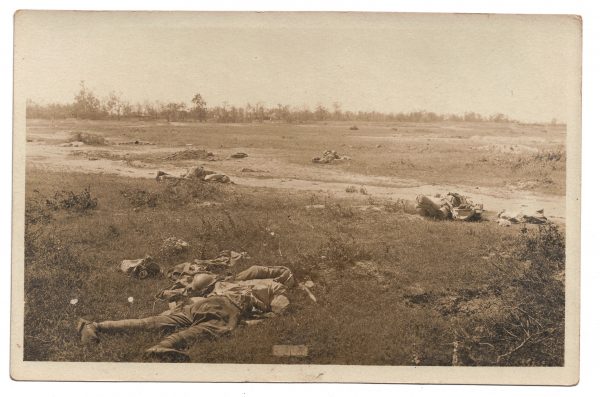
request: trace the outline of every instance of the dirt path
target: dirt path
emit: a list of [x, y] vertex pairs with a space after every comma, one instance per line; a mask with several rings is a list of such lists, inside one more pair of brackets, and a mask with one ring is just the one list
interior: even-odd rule
[[[357, 197], [358, 193], [347, 193], [346, 189], [350, 184], [365, 188], [368, 194], [378, 198], [414, 200], [417, 194], [430, 194], [452, 192], [458, 192], [470, 196], [475, 202], [483, 203], [485, 209], [494, 213], [504, 209], [508, 211], [533, 211], [543, 208], [547, 217], [559, 222], [564, 222], [566, 199], [561, 196], [535, 194], [527, 191], [499, 188], [450, 185], [430, 185], [411, 179], [377, 176], [369, 176], [341, 171], [331, 166], [321, 166], [308, 163], [304, 166], [289, 163], [268, 149], [253, 149], [252, 156], [241, 160], [228, 160], [225, 155], [221, 161], [195, 161], [173, 164], [165, 160], [150, 162], [116, 160], [94, 156], [94, 152], [107, 152], [117, 154], [165, 154], [186, 149], [169, 147], [126, 147], [104, 146], [100, 148], [88, 147], [79, 148], [63, 147], [43, 141], [27, 142], [27, 167], [58, 171], [109, 174], [145, 178], [154, 178], [158, 169], [176, 175], [182, 174], [187, 165], [203, 165], [209, 169], [228, 174], [235, 183], [248, 186], [298, 190], [327, 192], [340, 197]], [[256, 172], [241, 172], [243, 168], [251, 169]]]

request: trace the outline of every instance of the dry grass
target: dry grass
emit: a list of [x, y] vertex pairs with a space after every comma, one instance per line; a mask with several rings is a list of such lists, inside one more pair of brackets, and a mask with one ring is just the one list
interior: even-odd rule
[[[158, 184], [153, 181], [109, 176], [36, 172], [27, 174], [27, 229], [25, 275], [25, 359], [67, 361], [145, 361], [141, 353], [161, 337], [157, 333], [105, 336], [99, 346], [92, 348], [81, 346], [74, 328], [75, 320], [81, 316], [99, 320], [149, 316], [167, 309], [163, 303], [154, 304], [154, 293], [170, 284], [164, 279], [135, 280], [116, 271], [120, 260], [140, 258], [147, 254], [158, 256], [162, 241], [168, 236], [176, 236], [190, 243], [190, 250], [176, 258], [162, 257], [160, 265], [167, 267], [187, 259], [212, 257], [224, 249], [247, 251], [252, 257], [247, 264], [282, 265], [290, 267], [300, 280], [309, 278], [317, 284], [313, 290], [319, 302], [314, 305], [301, 290], [292, 290], [290, 312], [252, 327], [240, 327], [229, 337], [197, 344], [190, 351], [192, 361], [204, 362], [422, 365], [450, 365], [452, 361], [452, 343], [455, 339], [453, 319], [433, 307], [410, 304], [405, 297], [425, 292], [437, 296], [492, 284], [494, 265], [482, 258], [518, 238], [518, 228], [500, 229], [492, 222], [464, 223], [424, 221], [406, 214], [404, 202], [388, 203], [384, 212], [366, 212], [353, 210], [351, 201], [335, 201], [330, 197], [216, 184]], [[83, 192], [85, 188], [98, 205], [84, 212], [45, 206], [45, 200], [53, 197], [55, 191]], [[270, 353], [272, 344], [308, 344], [309, 357], [294, 359], [273, 357]], [[312, 210], [305, 207], [316, 202], [327, 202], [325, 208]], [[221, 203], [214, 206], [201, 205], [207, 201]], [[127, 302], [129, 295], [135, 298], [134, 305]], [[68, 304], [74, 298], [78, 299], [77, 305]]]

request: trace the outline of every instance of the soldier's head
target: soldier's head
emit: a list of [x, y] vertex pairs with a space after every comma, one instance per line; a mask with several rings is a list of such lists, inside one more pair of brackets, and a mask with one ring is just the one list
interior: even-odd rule
[[193, 280], [190, 286], [190, 289], [196, 292], [201, 292], [206, 290], [213, 285], [216, 281], [216, 276], [209, 274], [201, 273], [195, 275]]

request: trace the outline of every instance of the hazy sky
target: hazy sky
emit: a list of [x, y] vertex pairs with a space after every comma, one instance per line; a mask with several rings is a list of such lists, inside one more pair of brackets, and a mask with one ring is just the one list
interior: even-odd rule
[[460, 113], [474, 111], [485, 115], [500, 112], [525, 121], [563, 120], [567, 114], [567, 90], [578, 82], [579, 25], [577, 20], [569, 17], [397, 14], [274, 14], [256, 13], [240, 14], [25, 12], [16, 16], [16, 67], [26, 82], [27, 97], [40, 102], [71, 102], [81, 79], [101, 98], [113, 90], [120, 92], [131, 102], [152, 100], [189, 102], [195, 93], [201, 93], [210, 106], [226, 102], [239, 106], [260, 101], [268, 105], [284, 104], [313, 107], [320, 103], [329, 107], [336, 100], [346, 110], [377, 110], [387, 112], [404, 112], [423, 109], [440, 113]]

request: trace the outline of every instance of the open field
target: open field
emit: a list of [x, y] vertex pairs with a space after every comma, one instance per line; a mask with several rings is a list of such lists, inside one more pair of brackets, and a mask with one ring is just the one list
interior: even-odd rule
[[[89, 172], [145, 177], [154, 176], [157, 169], [179, 172], [191, 165], [203, 164], [210, 168], [227, 174], [238, 184], [306, 190], [329, 190], [342, 194], [348, 184], [364, 185], [374, 194], [394, 199], [412, 199], [418, 191], [426, 193], [448, 190], [463, 191], [495, 210], [516, 208], [523, 204], [542, 205], [550, 216], [564, 217], [565, 171], [565, 126], [511, 124], [507, 123], [435, 123], [358, 124], [358, 130], [349, 130], [349, 123], [299, 125], [277, 124], [222, 124], [85, 121], [31, 121], [28, 128], [27, 162], [44, 168], [64, 170], [80, 169]], [[86, 133], [105, 138], [109, 143], [144, 141], [155, 145], [111, 145], [70, 148], [58, 147], [58, 143], [70, 141], [74, 133]], [[187, 148], [202, 149], [213, 153], [216, 161], [196, 160], [167, 160], [168, 155]], [[327, 149], [333, 149], [352, 159], [332, 164], [313, 164], [309, 161]], [[234, 152], [245, 152], [249, 157], [242, 159], [229, 159]]]
[[[252, 326], [241, 326], [227, 338], [199, 343], [189, 351], [194, 362], [439, 365], [562, 365], [564, 306], [561, 272], [564, 267], [564, 247], [560, 258], [562, 228], [538, 230], [535, 226], [502, 228], [492, 221], [469, 223], [422, 220], [410, 205], [418, 192], [429, 193], [458, 190], [482, 201], [490, 216], [501, 208], [544, 207], [549, 218], [564, 221], [565, 166], [564, 127], [491, 124], [358, 124], [358, 130], [349, 130], [349, 124], [309, 125], [248, 124], [236, 125], [123, 122], [32, 122], [27, 126], [27, 207], [25, 283], [25, 359], [65, 361], [145, 361], [142, 352], [160, 338], [155, 334], [104, 336], [97, 347], [80, 346], [73, 324], [79, 316], [98, 320], [148, 316], [166, 310], [166, 304], [154, 301], [154, 294], [171, 283], [164, 279], [135, 280], [116, 271], [120, 260], [153, 255], [164, 268], [195, 258], [212, 258], [221, 250], [247, 251], [251, 258], [232, 272], [254, 264], [288, 266], [300, 280], [312, 279], [318, 303], [314, 303], [300, 290], [290, 290], [291, 308], [283, 315]], [[236, 184], [158, 184], [152, 178], [159, 168], [176, 174], [194, 164], [229, 174]], [[96, 208], [58, 208], [47, 203], [62, 191], [80, 194], [87, 188]], [[191, 250], [182, 256], [165, 256], [158, 251], [163, 240], [172, 235], [190, 242]], [[309, 347], [308, 358], [272, 357], [271, 346], [277, 344], [303, 344]], [[109, 144], [62, 147], [77, 132], [103, 137]], [[212, 152], [215, 159], [173, 160], [166, 157], [190, 147]], [[332, 164], [312, 164], [310, 159], [331, 148], [352, 159]], [[229, 159], [234, 152], [247, 152], [247, 159]], [[138, 140], [154, 145], [113, 144]], [[556, 266], [542, 273], [539, 266]]]

